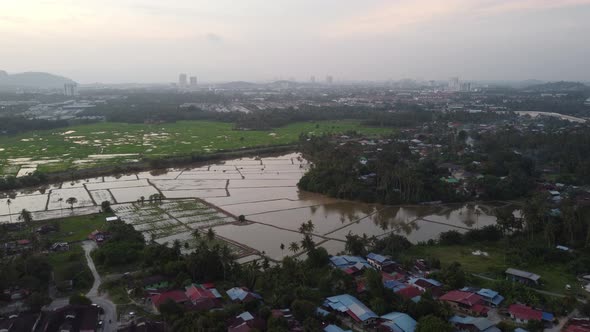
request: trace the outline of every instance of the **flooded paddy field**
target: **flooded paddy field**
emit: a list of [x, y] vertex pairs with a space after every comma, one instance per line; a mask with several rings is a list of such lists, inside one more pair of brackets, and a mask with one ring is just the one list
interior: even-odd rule
[[[242, 158], [194, 168], [162, 170], [117, 176], [101, 177], [57, 184], [41, 188], [18, 191], [0, 196], [0, 222], [16, 222], [20, 211], [27, 208], [37, 221], [71, 215], [98, 213], [102, 201], [109, 201], [117, 215], [143, 233], [146, 239], [170, 245], [176, 240], [187, 244], [189, 252], [198, 242], [193, 235], [195, 229], [204, 236], [211, 227], [216, 234], [216, 241], [225, 242], [243, 262], [262, 254], [276, 260], [292, 254], [288, 246], [303, 239], [298, 230], [301, 223], [311, 220], [314, 224], [313, 239], [318, 245], [323, 246], [332, 254], [343, 251], [346, 234], [354, 234], [381, 237], [391, 233], [403, 235], [414, 243], [438, 238], [439, 233], [453, 229], [461, 232], [495, 223], [494, 208], [508, 204], [503, 202], [484, 204], [452, 204], [432, 206], [386, 206], [345, 201], [311, 193], [299, 191], [296, 184], [310, 165], [298, 153], [276, 157], [262, 158]], [[149, 202], [152, 194], [163, 194], [165, 198], [160, 202]], [[241, 223], [237, 220], [243, 214], [248, 222]], [[69, 197], [77, 198], [73, 204]]]

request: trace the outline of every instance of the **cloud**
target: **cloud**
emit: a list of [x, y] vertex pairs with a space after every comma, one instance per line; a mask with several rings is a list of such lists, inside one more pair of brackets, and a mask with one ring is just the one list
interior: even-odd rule
[[23, 23], [27, 21], [27, 19], [23, 17], [13, 16], [0, 16], [0, 21], [3, 21], [11, 23]]
[[206, 36], [205, 36], [208, 41], [214, 43], [218, 43], [222, 41], [223, 39], [220, 35], [213, 33], [207, 33]]
[[455, 0], [401, 0], [397, 1], [388, 1], [370, 9], [327, 26], [325, 30], [328, 36], [335, 37], [346, 37], [352, 35], [374, 34], [376, 35], [399, 31], [405, 27], [455, 17], [461, 19], [486, 16], [518, 11], [543, 10], [584, 5], [590, 5], [590, 0]]

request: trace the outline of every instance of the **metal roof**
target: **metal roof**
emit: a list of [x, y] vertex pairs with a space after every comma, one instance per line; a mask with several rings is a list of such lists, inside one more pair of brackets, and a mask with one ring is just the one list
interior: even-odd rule
[[394, 331], [399, 332], [414, 332], [416, 327], [417, 323], [412, 317], [404, 313], [397, 312], [394, 312], [381, 316], [381, 318], [389, 321], [382, 324], [387, 326]]
[[342, 312], [346, 312], [352, 315], [354, 319], [355, 315], [360, 321], [365, 321], [372, 318], [378, 318], [378, 316], [361, 302], [353, 296], [346, 294], [335, 296], [327, 298], [324, 304], [334, 310]]
[[372, 253], [370, 253], [367, 255], [367, 259], [370, 259], [382, 264], [383, 263], [389, 261], [389, 258], [386, 257], [378, 254]]
[[516, 276], [536, 281], [541, 278], [541, 276], [530, 272], [525, 271], [512, 268], [508, 268], [505, 272], [507, 274]]
[[352, 266], [353, 266], [359, 263], [366, 267], [371, 267], [369, 263], [363, 258], [359, 256], [353, 256], [344, 255], [340, 256], [334, 256], [330, 258], [331, 263], [335, 266], [339, 268], [346, 268]]
[[495, 323], [486, 318], [481, 317], [477, 317], [466, 316], [464, 317], [455, 315], [449, 319], [450, 323], [469, 325], [476, 327], [480, 331], [491, 332], [496, 331], [500, 331], [496, 326], [495, 328]]
[[324, 329], [325, 332], [351, 332], [351, 330], [346, 330], [346, 331], [339, 327], [335, 325], [332, 324], [327, 326]]

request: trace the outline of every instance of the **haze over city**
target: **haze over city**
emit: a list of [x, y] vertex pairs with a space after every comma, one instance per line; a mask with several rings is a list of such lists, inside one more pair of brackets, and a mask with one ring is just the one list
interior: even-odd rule
[[18, 1], [1, 1], [0, 26], [0, 68], [9, 72], [42, 71], [66, 76], [80, 83], [165, 82], [177, 81], [178, 73], [187, 72], [198, 76], [201, 83], [237, 80], [258, 81], [293, 78], [306, 82], [313, 74], [320, 80], [331, 74], [339, 81], [362, 80], [381, 80], [409, 78], [446, 80], [454, 75], [469, 80], [589, 80], [590, 45], [587, 41], [587, 33], [590, 29], [590, 0], [448, 0], [388, 1], [316, 0], [184, 1], [125, 0], [47, 1], [22, 0]]

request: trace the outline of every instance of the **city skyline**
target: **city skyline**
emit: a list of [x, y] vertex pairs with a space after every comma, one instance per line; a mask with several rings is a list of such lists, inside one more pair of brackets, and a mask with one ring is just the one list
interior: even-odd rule
[[277, 76], [306, 81], [310, 76], [321, 77], [333, 76], [335, 81], [379, 81], [412, 78], [443, 80], [458, 76], [468, 80], [590, 80], [585, 68], [590, 64], [590, 45], [585, 40], [585, 33], [590, 30], [590, 0], [519, 0], [443, 1], [428, 0], [364, 1], [278, 1], [274, 7], [260, 0], [237, 3], [228, 0], [215, 2], [179, 0], [170, 5], [151, 0], [95, 1], [76, 2], [22, 0], [3, 4], [3, 12], [0, 16], [1, 69], [11, 72], [42, 71], [69, 77], [80, 83], [141, 83], [174, 82], [180, 72], [196, 73], [200, 82], [233, 81], [267, 81]]

